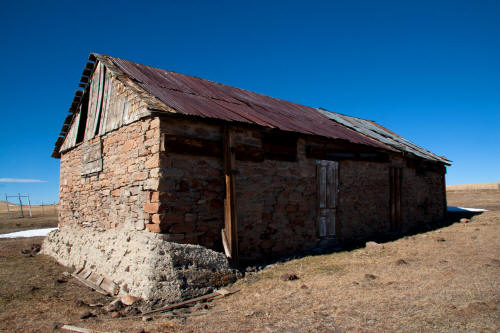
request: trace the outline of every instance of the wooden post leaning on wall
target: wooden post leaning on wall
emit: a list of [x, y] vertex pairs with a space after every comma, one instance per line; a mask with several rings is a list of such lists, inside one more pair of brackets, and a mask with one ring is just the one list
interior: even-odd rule
[[223, 160], [224, 166], [225, 188], [224, 213], [225, 223], [225, 234], [230, 257], [232, 264], [236, 266], [239, 264], [238, 245], [237, 217], [236, 212], [235, 178], [235, 160], [236, 162], [235, 156], [234, 137], [232, 132], [228, 125], [223, 125]]

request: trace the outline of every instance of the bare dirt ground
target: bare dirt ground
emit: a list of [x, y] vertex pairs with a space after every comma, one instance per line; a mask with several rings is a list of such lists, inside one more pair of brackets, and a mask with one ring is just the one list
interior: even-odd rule
[[[110, 299], [79, 285], [75, 281], [62, 275], [65, 270], [51, 259], [40, 255], [21, 254], [21, 250], [31, 248], [32, 243], [41, 243], [41, 238], [0, 240], [0, 331], [50, 332], [57, 327], [57, 323], [71, 324], [100, 332], [108, 331], [127, 332], [222, 332], [341, 332], [420, 331], [500, 332], [500, 192], [455, 192], [448, 195], [448, 205], [489, 209], [490, 211], [474, 216], [469, 223], [459, 223], [460, 215], [452, 216], [448, 226], [409, 236], [377, 246], [306, 257], [272, 265], [257, 273], [250, 273], [230, 287], [241, 291], [225, 298], [153, 317], [151, 321], [143, 321], [141, 315], [133, 317], [134, 307], [123, 310], [125, 317], [113, 318], [98, 307], [91, 307], [87, 304], [109, 303]], [[298, 279], [285, 282], [281, 279], [282, 274], [296, 274]], [[97, 317], [79, 319], [84, 311], [93, 312]]]

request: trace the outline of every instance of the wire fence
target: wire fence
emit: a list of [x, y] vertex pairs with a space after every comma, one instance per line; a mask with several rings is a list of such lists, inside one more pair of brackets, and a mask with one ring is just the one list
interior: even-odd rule
[[19, 193], [16, 195], [9, 195], [5, 192], [5, 200], [6, 210], [9, 218], [16, 217], [23, 218], [28, 217], [32, 218], [34, 214], [43, 216], [48, 215], [57, 214], [57, 207], [56, 203], [43, 202], [39, 205], [32, 206], [29, 194], [23, 195]]

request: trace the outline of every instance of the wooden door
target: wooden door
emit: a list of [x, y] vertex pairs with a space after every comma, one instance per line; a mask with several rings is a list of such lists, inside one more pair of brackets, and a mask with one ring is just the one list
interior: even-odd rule
[[402, 168], [390, 167], [390, 192], [391, 226], [391, 230], [396, 231], [400, 230], [401, 226], [401, 192], [402, 172]]
[[319, 236], [322, 237], [335, 236], [336, 232], [336, 213], [337, 205], [338, 183], [338, 177], [339, 163], [335, 161], [317, 160], [317, 177], [318, 199], [318, 224]]

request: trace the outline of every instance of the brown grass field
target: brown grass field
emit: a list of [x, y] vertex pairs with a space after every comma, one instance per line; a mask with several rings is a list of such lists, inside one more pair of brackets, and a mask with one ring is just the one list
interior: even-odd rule
[[[384, 243], [383, 247], [361, 248], [314, 256], [308, 256], [273, 265], [257, 273], [247, 275], [229, 288], [241, 290], [233, 295], [191, 308], [154, 316], [151, 321], [142, 321], [141, 316], [114, 318], [96, 308], [77, 304], [78, 299], [89, 303], [109, 303], [110, 299], [94, 292], [63, 276], [64, 268], [48, 257], [22, 255], [20, 251], [42, 241], [41, 238], [0, 240], [0, 332], [41, 332], [62, 331], [56, 328], [58, 323], [70, 324], [100, 332], [352, 332], [500, 332], [500, 191], [469, 192], [459, 191], [448, 194], [449, 205], [490, 209], [490, 211], [473, 216], [470, 223], [459, 223], [460, 215], [451, 216], [446, 226]], [[280, 276], [285, 273], [294, 273], [300, 278], [292, 281], [281, 281]], [[91, 310], [97, 316], [92, 318], [80, 319], [82, 312]], [[7, 222], [2, 215], [0, 222], [1, 227]]]
[[28, 206], [23, 206], [24, 218], [21, 218], [19, 205], [9, 204], [10, 214], [10, 219], [5, 201], [0, 201], [0, 234], [13, 232], [32, 229], [45, 228], [53, 227], [57, 226], [57, 205], [46, 205], [42, 206], [36, 205], [32, 206], [32, 217], [29, 216]]

